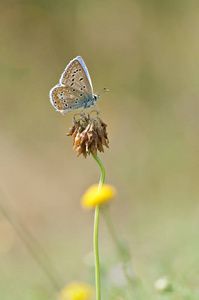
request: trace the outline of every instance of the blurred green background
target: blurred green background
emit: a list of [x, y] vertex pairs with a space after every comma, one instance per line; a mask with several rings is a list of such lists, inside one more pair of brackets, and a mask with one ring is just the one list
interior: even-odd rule
[[[134, 270], [142, 282], [146, 295], [143, 299], [161, 299], [153, 289], [154, 281], [165, 274], [170, 277], [174, 285], [186, 290], [193, 297], [181, 299], [199, 299], [199, 244], [198, 240], [199, 222], [198, 184], [199, 174], [199, 40], [199, 2], [192, 0], [165, 0], [82, 1], [78, 0], [64, 1], [43, 0], [37, 1], [10, 0], [1, 2], [0, 19], [0, 87], [1, 91], [0, 128], [0, 187], [7, 197], [6, 201], [15, 213], [43, 246], [59, 272], [61, 285], [73, 280], [89, 281], [91, 276], [83, 259], [92, 251], [93, 213], [81, 211], [80, 198], [88, 186], [99, 181], [100, 170], [92, 158], [77, 157], [72, 148], [72, 138], [66, 136], [73, 114], [63, 115], [56, 113], [49, 101], [49, 90], [55, 85], [68, 62], [76, 56], [81, 55], [87, 64], [95, 91], [107, 87], [111, 92], [102, 94], [98, 103], [103, 121], [108, 124], [110, 148], [100, 155], [107, 172], [106, 182], [115, 185], [119, 194], [110, 209], [118, 229], [130, 246]], [[0, 298], [6, 300], [53, 299], [49, 282], [4, 217], [0, 212]], [[102, 265], [107, 262], [111, 268], [118, 260], [109, 234], [102, 219], [100, 225], [100, 250]], [[169, 299], [180, 299], [172, 294]], [[111, 299], [104, 295], [104, 299]]]

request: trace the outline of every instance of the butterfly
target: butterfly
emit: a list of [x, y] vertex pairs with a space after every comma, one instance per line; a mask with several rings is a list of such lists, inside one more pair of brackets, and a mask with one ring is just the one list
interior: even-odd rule
[[77, 57], [70, 61], [66, 67], [59, 81], [59, 84], [55, 85], [50, 91], [49, 95], [51, 104], [55, 107], [56, 110], [63, 114], [65, 114], [76, 109], [83, 108], [87, 108], [93, 105], [97, 105], [94, 103], [99, 99], [99, 95], [93, 94], [93, 89], [91, 79], [87, 68], [83, 60], [79, 55]]

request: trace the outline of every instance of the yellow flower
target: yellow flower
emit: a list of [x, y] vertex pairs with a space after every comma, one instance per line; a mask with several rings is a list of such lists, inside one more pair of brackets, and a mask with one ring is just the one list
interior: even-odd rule
[[116, 193], [116, 191], [114, 187], [110, 185], [103, 185], [103, 187], [98, 190], [98, 186], [96, 183], [88, 188], [82, 197], [81, 201], [82, 207], [87, 208], [92, 208], [96, 206], [96, 205], [100, 205], [111, 200], [115, 197]]
[[93, 286], [90, 285], [82, 282], [71, 282], [70, 284], [66, 285], [60, 294], [60, 300], [92, 300], [94, 295], [94, 290]]

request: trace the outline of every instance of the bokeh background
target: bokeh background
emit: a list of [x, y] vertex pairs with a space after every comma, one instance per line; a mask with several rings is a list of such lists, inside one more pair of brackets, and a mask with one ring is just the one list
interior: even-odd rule
[[[114, 185], [118, 191], [118, 195], [110, 209], [118, 229], [129, 245], [131, 250], [134, 271], [142, 282], [147, 296], [142, 299], [160, 299], [152, 287], [156, 279], [165, 275], [170, 277], [174, 285], [198, 295], [199, 283], [198, 267], [199, 251], [199, 205], [198, 201], [199, 187], [199, 35], [199, 2], [192, 0], [160, 1], [156, 0], [90, 1], [67, 0], [63, 1], [43, 0], [37, 1], [10, 0], [1, 2], [0, 21], [0, 87], [1, 91], [0, 124], [0, 171], [1, 203], [6, 204], [36, 238], [45, 250], [58, 271], [61, 285], [75, 279], [93, 282], [87, 260], [92, 248], [93, 212], [84, 212], [80, 205], [80, 198], [88, 186], [98, 182], [100, 174], [98, 167], [92, 158], [77, 157], [72, 148], [72, 138], [65, 136], [71, 123], [73, 113], [64, 116], [56, 112], [49, 101], [49, 90], [55, 85], [68, 62], [76, 56], [81, 55], [87, 64], [95, 91], [107, 87], [111, 91], [100, 96], [99, 104], [102, 118], [108, 125], [110, 149], [99, 155], [107, 170], [106, 182]], [[0, 216], [0, 298], [5, 300], [54, 299], [51, 293], [51, 285], [1, 211]], [[102, 218], [100, 224], [100, 251], [102, 264], [111, 267], [118, 261], [112, 241]]]

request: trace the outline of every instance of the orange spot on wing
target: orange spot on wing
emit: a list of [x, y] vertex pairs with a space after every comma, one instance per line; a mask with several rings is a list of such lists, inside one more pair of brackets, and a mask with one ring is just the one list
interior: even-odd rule
[[61, 102], [57, 100], [56, 103], [57, 105]]

